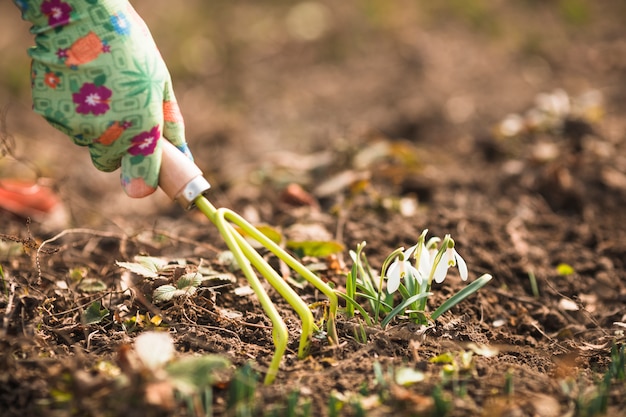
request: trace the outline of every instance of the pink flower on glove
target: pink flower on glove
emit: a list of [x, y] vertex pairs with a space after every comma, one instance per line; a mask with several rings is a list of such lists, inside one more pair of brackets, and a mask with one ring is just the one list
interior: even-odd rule
[[60, 0], [45, 0], [41, 5], [41, 13], [48, 17], [48, 24], [53, 27], [65, 25], [69, 23], [70, 19], [70, 14], [73, 8], [68, 4]]
[[78, 93], [72, 94], [73, 102], [77, 104], [76, 112], [82, 114], [87, 114], [91, 113], [95, 115], [100, 115], [106, 113], [110, 107], [109, 103], [112, 92], [111, 90], [104, 86], [98, 86], [92, 82], [83, 84]]
[[158, 141], [161, 136], [160, 130], [158, 124], [149, 131], [145, 131], [137, 135], [131, 139], [132, 146], [128, 149], [128, 153], [134, 156], [141, 155], [146, 156], [151, 155], [154, 151]]

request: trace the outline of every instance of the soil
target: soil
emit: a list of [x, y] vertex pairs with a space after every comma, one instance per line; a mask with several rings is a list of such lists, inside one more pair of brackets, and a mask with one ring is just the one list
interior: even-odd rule
[[[287, 302], [267, 287], [290, 332], [289, 347], [273, 385], [261, 384], [274, 349], [270, 322], [240, 271], [232, 271], [222, 257], [227, 245], [201, 212], [182, 210], [161, 194], [135, 201], [123, 196], [115, 174], [97, 173], [86, 154], [29, 111], [28, 62], [22, 51], [32, 42], [15, 9], [5, 2], [0, 6], [3, 34], [0, 90], [4, 115], [0, 177], [45, 181], [60, 200], [58, 214], [33, 217], [0, 210], [0, 335], [0, 416], [206, 415], [199, 396], [171, 397], [171, 387], [154, 384], [162, 377], [132, 364], [133, 339], [150, 330], [167, 331], [173, 337], [177, 358], [217, 353], [232, 362], [231, 372], [213, 382], [210, 414], [232, 415], [306, 415], [307, 402], [311, 415], [585, 416], [599, 414], [624, 415], [626, 387], [623, 377], [601, 382], [618, 359], [626, 325], [626, 82], [625, 4], [619, 1], [427, 2], [400, 1], [288, 2], [191, 2], [172, 11], [169, 1], [135, 1], [135, 6], [148, 23], [170, 67], [196, 161], [214, 187], [207, 197], [217, 206], [228, 206], [255, 224], [268, 224], [289, 240], [334, 240], [344, 246], [336, 256], [300, 259], [341, 292], [352, 263], [347, 252], [366, 240], [365, 254], [376, 271], [394, 248], [413, 246], [424, 228], [433, 236], [451, 234], [470, 271], [469, 282], [488, 272], [494, 279], [425, 329], [398, 315], [385, 329], [339, 313], [337, 320], [339, 344], [332, 347], [322, 333], [315, 338], [309, 357], [298, 360], [299, 319]], [[199, 266], [213, 269], [228, 276], [202, 285], [192, 294], [161, 303], [152, 299], [152, 290]], [[252, 409], [227, 409], [235, 371], [250, 363], [257, 378]], [[159, 257], [180, 266], [173, 273], [153, 281], [123, 269], [115, 262], [133, 262], [137, 255]], [[455, 269], [428, 300], [430, 312], [464, 285]], [[307, 303], [325, 302], [323, 295], [302, 282], [295, 289]], [[92, 325], [80, 319], [98, 301], [110, 313]], [[417, 371], [423, 380], [402, 384], [396, 378], [403, 368]], [[298, 391], [296, 413], [287, 413], [288, 397]], [[273, 266], [285, 273], [276, 259], [259, 249]]]

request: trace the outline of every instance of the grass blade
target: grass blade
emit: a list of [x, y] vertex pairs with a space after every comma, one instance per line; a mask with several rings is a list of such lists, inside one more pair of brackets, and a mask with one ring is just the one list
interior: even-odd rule
[[433, 293], [421, 293], [423, 294], [418, 294], [411, 297], [407, 299], [403, 300], [403, 302], [394, 308], [385, 318], [381, 323], [382, 328], [385, 328], [390, 321], [397, 315], [403, 311], [411, 304], [416, 301], [429, 296]]
[[485, 274], [480, 277], [455, 294], [443, 303], [440, 307], [435, 310], [431, 316], [432, 319], [435, 320], [444, 313], [462, 301], [469, 296], [476, 292], [485, 285], [492, 279], [492, 276], [488, 274]]
[[352, 298], [346, 294], [336, 291], [336, 294], [346, 300], [347, 304], [351, 305], [352, 307], [357, 309], [362, 316], [366, 322], [367, 326], [372, 326], [372, 322], [368, 314], [365, 309]]

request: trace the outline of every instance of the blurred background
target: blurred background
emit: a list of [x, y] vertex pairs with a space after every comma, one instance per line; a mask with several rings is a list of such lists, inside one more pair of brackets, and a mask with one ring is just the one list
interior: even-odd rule
[[[132, 3], [149, 26], [170, 70], [187, 127], [187, 137], [197, 162], [217, 190], [236, 190], [254, 200], [256, 191], [241, 184], [255, 183], [264, 172], [306, 160], [306, 155], [322, 158], [325, 154], [360, 146], [377, 136], [442, 146], [469, 147], [471, 139], [486, 133], [507, 114], [528, 108], [536, 94], [562, 88], [573, 96], [593, 89], [602, 92], [610, 117], [620, 118], [626, 104], [626, 3], [622, 0], [441, 0], [349, 0], [337, 1], [239, 0], [187, 1], [137, 0]], [[7, 156], [0, 160], [0, 178], [50, 178], [68, 210], [68, 225], [138, 224], [154, 222], [154, 215], [173, 209], [163, 194], [137, 201], [125, 197], [118, 184], [118, 173], [102, 174], [92, 167], [86, 150], [75, 146], [31, 111], [27, 49], [33, 40], [12, 2], [0, 2], [0, 102], [5, 140], [21, 161]]]

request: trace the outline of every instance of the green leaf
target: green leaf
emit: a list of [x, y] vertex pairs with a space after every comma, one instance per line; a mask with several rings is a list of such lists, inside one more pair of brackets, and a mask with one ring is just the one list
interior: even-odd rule
[[394, 307], [383, 300], [379, 300], [377, 294], [373, 294], [357, 292], [356, 295], [362, 297], [367, 298], [367, 299], [376, 303], [379, 303], [383, 310], [390, 311]]
[[128, 96], [136, 96], [142, 94], [146, 95], [145, 105], [147, 106], [151, 99], [153, 91], [158, 92], [162, 88], [161, 85], [160, 78], [156, 76], [158, 66], [158, 62], [156, 60], [151, 67], [146, 62], [143, 67], [136, 58], [133, 60], [136, 71], [129, 70], [121, 71], [129, 81], [120, 83], [121, 86], [126, 88], [127, 90], [125, 94]]
[[[257, 230], [273, 242], [277, 244], [281, 243], [283, 239], [283, 236], [280, 231], [273, 227], [269, 225], [260, 224], [262, 225], [256, 225], [255, 228]], [[249, 233], [246, 233], [244, 229], [240, 227], [235, 227], [238, 233], [245, 237], [250, 237]]]
[[[346, 296], [350, 297], [354, 297], [356, 292], [356, 279], [358, 274], [357, 269], [356, 263], [352, 265], [351, 272], [347, 274], [346, 279]], [[346, 314], [348, 318], [354, 317], [354, 306], [351, 302], [346, 305]]]
[[153, 300], [156, 302], [168, 301], [174, 298], [193, 294], [197, 291], [197, 287], [201, 282], [201, 275], [192, 273], [182, 277], [177, 281], [176, 286], [170, 285], [162, 285], [155, 289], [153, 293]]
[[168, 364], [165, 369], [171, 379], [170, 380], [177, 389], [183, 393], [190, 395], [196, 393], [201, 392], [206, 388], [218, 382], [222, 379], [224, 372], [230, 368], [230, 362], [225, 358], [218, 355], [206, 355], [198, 357], [186, 357]]
[[290, 249], [298, 252], [305, 256], [317, 257], [321, 258], [344, 251], [344, 247], [341, 243], [334, 241], [288, 241], [286, 246]]
[[190, 287], [198, 287], [202, 283], [203, 279], [202, 275], [198, 273], [189, 273], [180, 277], [176, 284], [176, 288], [180, 290], [184, 290]]
[[414, 302], [432, 295], [433, 294], [429, 292], [425, 292], [427, 293], [417, 294], [407, 299], [403, 300], [403, 302], [394, 308], [385, 318], [381, 323], [381, 327], [385, 328], [394, 317], [404, 311], [408, 306]]
[[372, 322], [371, 319], [365, 309], [352, 298], [346, 294], [338, 291], [335, 291], [336, 294], [341, 297], [345, 299], [347, 303], [357, 309], [360, 313], [368, 326], [372, 326]]
[[149, 278], [157, 278], [159, 274], [167, 265], [167, 261], [161, 258], [146, 256], [137, 256], [133, 259], [137, 262], [124, 262], [116, 261], [116, 265], [126, 269], [136, 274]]
[[168, 301], [175, 297], [179, 290], [175, 287], [171, 285], [162, 285], [155, 289], [153, 293], [153, 301], [158, 302]]
[[82, 316], [82, 321], [84, 325], [96, 324], [100, 322], [109, 315], [109, 310], [103, 307], [99, 301], [96, 301], [89, 306], [85, 311]]
[[77, 288], [82, 291], [87, 292], [97, 292], [106, 290], [107, 286], [102, 280], [95, 278], [85, 278], [78, 284]]
[[101, 86], [105, 84], [106, 80], [106, 75], [104, 74], [100, 74], [94, 78], [93, 83], [97, 86]]
[[8, 287], [6, 282], [5, 281], [5, 276], [4, 271], [2, 267], [2, 265], [0, 265], [0, 279], [2, 283], [2, 291], [6, 292], [8, 296]]
[[434, 357], [429, 360], [429, 362], [433, 363], [437, 363], [450, 364], [454, 362], [454, 356], [451, 352], [447, 352], [442, 354], [441, 354]]
[[462, 301], [469, 296], [476, 292], [485, 285], [492, 279], [492, 276], [488, 274], [485, 274], [480, 277], [455, 294], [447, 300], [439, 307], [435, 311], [431, 316], [432, 319], [435, 320], [444, 313]]

